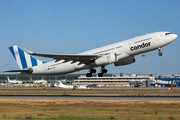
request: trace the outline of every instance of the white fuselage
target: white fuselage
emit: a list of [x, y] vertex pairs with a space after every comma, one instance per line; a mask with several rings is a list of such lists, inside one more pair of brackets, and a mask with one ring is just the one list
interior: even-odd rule
[[73, 89], [74, 85], [67, 85], [63, 84], [60, 80], [58, 83], [58, 87], [63, 88]]
[[14, 84], [22, 84], [22, 81], [13, 80], [9, 80], [8, 82]]
[[58, 87], [62, 88], [75, 89], [87, 89], [87, 87], [82, 85], [66, 85], [61, 82], [63, 81], [58, 81]]
[[41, 84], [39, 83], [45, 84], [48, 82], [45, 80], [35, 80], [34, 83], [37, 84]]
[[[154, 33], [148, 34], [141, 36], [140, 36], [130, 39], [120, 42], [109, 45], [91, 50], [81, 53], [78, 54], [81, 55], [86, 54], [93, 55], [91, 54], [102, 55], [111, 53], [115, 53], [117, 56], [118, 62], [126, 58], [147, 52], [152, 51], [156, 49], [160, 48], [170, 43], [174, 40], [176, 39], [177, 35], [175, 34], [169, 34], [167, 35], [165, 34], [169, 32], [158, 32]], [[94, 65], [78, 64], [81, 62], [74, 62], [70, 61], [68, 62], [64, 62], [64, 60], [61, 60], [57, 62], [55, 61], [53, 61], [43, 64], [33, 67], [33, 73], [31, 74], [64, 74], [73, 72], [86, 69], [90, 69], [98, 67], [100, 67], [101, 66]]]

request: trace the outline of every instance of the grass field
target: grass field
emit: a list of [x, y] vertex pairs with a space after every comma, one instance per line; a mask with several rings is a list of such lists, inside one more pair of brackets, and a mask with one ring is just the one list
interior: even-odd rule
[[22, 100], [0, 100], [0, 119], [5, 120], [179, 120], [180, 118], [180, 102], [133, 102], [127, 101], [129, 102], [123, 101], [44, 101]]
[[[152, 101], [123, 101], [54, 101], [49, 101], [27, 100], [0, 100], [0, 120], [180, 120], [180, 102], [166, 102], [156, 101], [158, 102]], [[63, 89], [59, 90], [21, 90], [15, 89], [17, 90], [0, 90], [0, 94], [99, 94], [118, 94], [123, 93], [126, 95], [142, 95], [146, 93], [163, 93], [172, 94], [174, 93], [179, 96], [180, 90], [169, 90], [171, 91], [163, 90], [67, 90]]]

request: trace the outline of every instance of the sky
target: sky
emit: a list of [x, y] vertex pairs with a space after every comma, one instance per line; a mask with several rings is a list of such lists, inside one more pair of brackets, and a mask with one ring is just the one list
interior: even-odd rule
[[[72, 54], [80, 53], [92, 49], [114, 43], [149, 33], [163, 31], [168, 31], [178, 35], [177, 39], [168, 45], [162, 48], [163, 57], [158, 56], [158, 50], [145, 53], [146, 57], [144, 59], [141, 54], [136, 56], [136, 62], [132, 64], [124, 66], [115, 67], [114, 64], [106, 66], [108, 73], [117, 74], [123, 73], [124, 74], [144, 74], [144, 60], [145, 62], [145, 74], [154, 74], [158, 75], [163, 74], [180, 74], [180, 20], [180, 0], [174, 0], [170, 1], [168, 0], [0, 0], [0, 74], [7, 70], [14, 70], [20, 69], [13, 57], [8, 48], [13, 45], [17, 45], [21, 48], [40, 53]], [[50, 61], [53, 59], [38, 57], [39, 60]], [[76, 73], [87, 73], [89, 70], [84, 70]], [[101, 70], [97, 69], [97, 73]]]

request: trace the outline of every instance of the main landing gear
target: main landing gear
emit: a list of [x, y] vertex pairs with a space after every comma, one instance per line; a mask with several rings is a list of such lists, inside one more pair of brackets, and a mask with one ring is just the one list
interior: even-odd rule
[[96, 73], [96, 69], [91, 69], [90, 68], [89, 73], [86, 74], [86, 77], [92, 77], [92, 73]]
[[107, 68], [106, 70], [104, 66], [102, 66], [101, 69], [101, 73], [98, 74], [98, 77], [103, 77], [103, 74], [106, 73], [107, 73]]
[[159, 52], [158, 55], [161, 56], [162, 56], [161, 48], [158, 48]]
[[[102, 66], [101, 69], [101, 73], [98, 74], [98, 77], [103, 77], [103, 74], [106, 73], [107, 73], [107, 68], [106, 70], [104, 66]], [[88, 71], [90, 72], [86, 74], [86, 77], [92, 77], [92, 73], [96, 73], [96, 70], [95, 69], [91, 69]]]

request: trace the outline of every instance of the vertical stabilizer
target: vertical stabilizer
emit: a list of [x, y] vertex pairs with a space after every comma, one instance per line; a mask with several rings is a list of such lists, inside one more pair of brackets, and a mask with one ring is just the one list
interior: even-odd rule
[[11, 78], [7, 77], [8, 82], [11, 80], [9, 79]]
[[63, 81], [58, 81], [59, 83], [59, 87], [65, 87], [65, 85], [61, 82]]
[[37, 59], [32, 56], [27, 54], [25, 51], [18, 47], [18, 46], [15, 45], [10, 47], [9, 48], [12, 54], [15, 59], [21, 70], [24, 69], [33, 67], [44, 63], [44, 62], [41, 61]]

